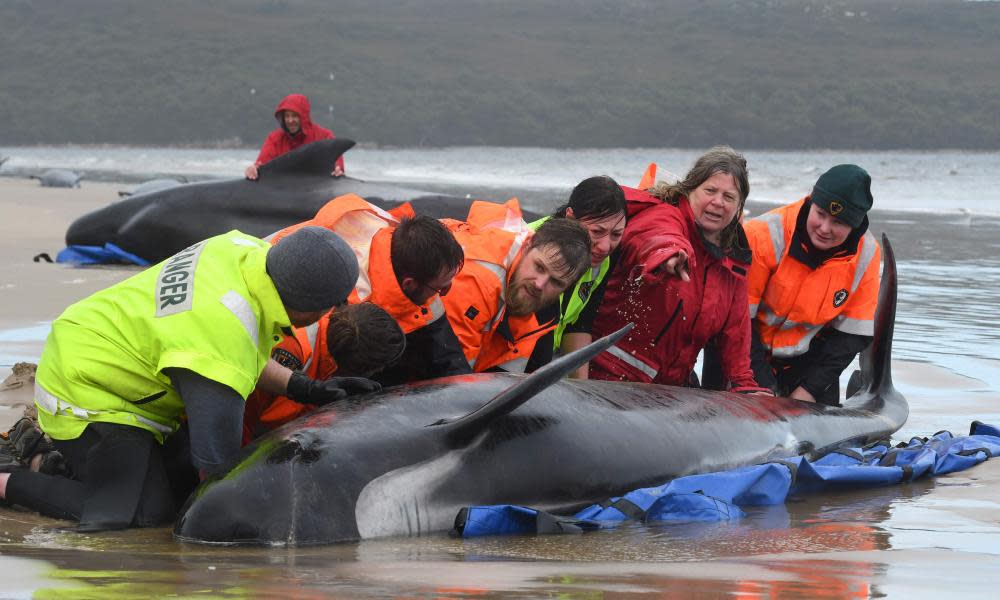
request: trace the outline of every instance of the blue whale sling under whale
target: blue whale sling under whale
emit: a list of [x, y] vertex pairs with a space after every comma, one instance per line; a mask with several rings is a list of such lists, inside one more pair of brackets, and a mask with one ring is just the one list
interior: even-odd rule
[[864, 387], [839, 408], [772, 397], [647, 384], [572, 380], [563, 376], [609, 347], [627, 328], [557, 360], [530, 375], [479, 374], [450, 377], [390, 388], [375, 394], [336, 403], [275, 430], [245, 448], [240, 462], [225, 476], [203, 483], [191, 496], [175, 526], [174, 536], [183, 541], [232, 544], [320, 544], [385, 536], [418, 535], [449, 530], [463, 506], [512, 503], [564, 514], [637, 488], [657, 485], [676, 477], [757, 463], [774, 458], [813, 454], [848, 443], [861, 444], [885, 438], [906, 422], [908, 404], [892, 385], [890, 361], [896, 303], [896, 267], [891, 246], [883, 236], [885, 262], [872, 347], [862, 365]]

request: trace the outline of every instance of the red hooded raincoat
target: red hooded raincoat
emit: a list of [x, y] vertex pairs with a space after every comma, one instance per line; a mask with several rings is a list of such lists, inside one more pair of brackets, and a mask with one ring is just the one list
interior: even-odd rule
[[[333, 132], [311, 121], [310, 106], [308, 98], [302, 94], [290, 94], [283, 99], [276, 108], [274, 115], [280, 126], [270, 133], [263, 144], [255, 164], [259, 166], [264, 164], [277, 157], [306, 144], [321, 140], [334, 138]], [[284, 128], [283, 113], [287, 109], [300, 115], [301, 129], [293, 136]], [[344, 165], [343, 157], [339, 157], [336, 162], [336, 166], [343, 170]]]

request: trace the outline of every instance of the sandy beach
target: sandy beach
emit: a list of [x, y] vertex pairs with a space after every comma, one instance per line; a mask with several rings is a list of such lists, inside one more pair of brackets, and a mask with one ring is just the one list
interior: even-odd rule
[[118, 199], [118, 190], [129, 188], [124, 184], [82, 182], [80, 188], [44, 188], [36, 180], [0, 177], [0, 254], [4, 259], [0, 267], [0, 381], [9, 380], [6, 386], [0, 384], [0, 429], [6, 430], [21, 414], [22, 406], [30, 404], [31, 384], [18, 377], [10, 377], [12, 365], [21, 361], [37, 362], [45, 336], [37, 329], [44, 328], [70, 304], [129, 276], [135, 270], [127, 268], [80, 268], [33, 259], [44, 252], [53, 259], [64, 246], [65, 231], [71, 222], [83, 214]]
[[53, 259], [65, 245], [64, 236], [68, 225], [81, 215], [118, 199], [118, 190], [131, 188], [126, 184], [83, 181], [80, 188], [44, 188], [36, 180], [0, 177], [0, 256], [4, 257], [0, 273], [0, 331], [28, 326], [39, 321], [49, 321], [56, 317], [67, 305], [128, 276], [131, 272], [126, 269], [81, 268], [32, 260], [37, 254], [46, 253]]

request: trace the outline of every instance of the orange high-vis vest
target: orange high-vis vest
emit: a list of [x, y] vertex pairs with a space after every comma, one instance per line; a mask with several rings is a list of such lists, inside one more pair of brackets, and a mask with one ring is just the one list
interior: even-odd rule
[[476, 200], [471, 204], [466, 222], [479, 230], [491, 227], [498, 228], [518, 234], [530, 231], [528, 224], [524, 221], [522, 212], [517, 198], [511, 198], [503, 203], [497, 203], [486, 201]]
[[[338, 234], [352, 247], [359, 261], [359, 279], [348, 300], [351, 304], [370, 301], [386, 311], [394, 318], [405, 334], [409, 334], [444, 317], [444, 305], [439, 295], [434, 295], [423, 305], [415, 305], [400, 289], [391, 262], [391, 243], [393, 228], [398, 222], [393, 216], [352, 193], [335, 198], [323, 206], [313, 219], [285, 228], [269, 238], [272, 244], [302, 227], [321, 226]], [[327, 379], [336, 371], [336, 364], [327, 347], [327, 330], [330, 318], [328, 313], [316, 324], [295, 330], [294, 336], [286, 336], [272, 352], [272, 358], [293, 370], [300, 370], [314, 379]], [[258, 389], [254, 393], [245, 414], [244, 435], [255, 435], [260, 428], [271, 429], [314, 409], [283, 396], [272, 396]]]
[[439, 295], [435, 295], [423, 305], [415, 305], [400, 289], [391, 261], [391, 242], [393, 228], [398, 222], [393, 216], [354, 194], [348, 194], [333, 199], [321, 208], [313, 219], [286, 228], [271, 236], [272, 244], [296, 230], [308, 226], [320, 226], [335, 232], [346, 241], [354, 251], [359, 263], [359, 279], [348, 301], [353, 304], [368, 300], [387, 311], [407, 334], [430, 324], [443, 316], [445, 308]]
[[814, 269], [789, 256], [789, 249], [799, 213], [804, 204], [804, 200], [778, 208], [745, 223], [744, 227], [753, 255], [749, 276], [749, 293], [750, 315], [763, 343], [775, 358], [785, 359], [805, 354], [813, 338], [826, 326], [851, 334], [866, 336], [874, 336], [874, 317], [878, 298], [881, 249], [871, 232], [867, 232], [860, 238], [856, 252], [850, 255], [830, 258]]
[[443, 298], [448, 319], [463, 348], [467, 360], [475, 372], [483, 372], [498, 367], [510, 372], [524, 372], [537, 340], [557, 325], [557, 321], [540, 324], [534, 314], [514, 317], [506, 314], [505, 293], [531, 231], [523, 221], [517, 201], [513, 199], [503, 204], [478, 201], [472, 205], [466, 224], [451, 220], [444, 221], [463, 248], [465, 255], [464, 267], [453, 281], [451, 291]]
[[637, 189], [642, 190], [647, 190], [655, 185], [656, 181], [657, 166], [656, 163], [650, 163], [640, 180], [639, 184], [637, 185]]

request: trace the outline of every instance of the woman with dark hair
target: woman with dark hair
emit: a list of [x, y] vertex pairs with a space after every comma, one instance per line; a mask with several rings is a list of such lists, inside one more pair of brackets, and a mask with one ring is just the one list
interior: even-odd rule
[[[552, 217], [564, 217], [578, 221], [587, 231], [591, 242], [591, 257], [590, 266], [571, 289], [566, 290], [560, 297], [560, 323], [552, 333], [554, 349], [564, 354], [583, 347], [592, 341], [591, 327], [603, 294], [606, 275], [611, 271], [618, 256], [616, 251], [621, 241], [626, 225], [626, 203], [624, 193], [616, 181], [609, 176], [595, 176], [582, 181], [572, 190], [568, 202], [556, 210]], [[573, 373], [571, 377], [587, 378], [587, 364]], [[550, 217], [546, 217], [530, 224], [531, 229], [536, 229]]]
[[398, 324], [387, 311], [369, 301], [357, 304], [345, 306], [331, 312], [325, 338], [329, 355], [332, 360], [330, 366], [330, 374], [336, 372], [337, 376], [371, 377], [392, 365], [400, 358], [406, 347], [405, 336]]
[[[286, 337], [272, 352], [273, 359], [296, 372], [304, 372], [320, 385], [333, 377], [371, 377], [398, 361], [406, 347], [406, 339], [402, 329], [393, 317], [382, 308], [370, 302], [340, 306], [328, 313], [312, 326], [296, 330], [296, 335]], [[247, 400], [244, 418], [244, 444], [266, 432], [316, 409], [319, 405], [300, 402], [284, 396], [276, 396], [257, 388]]]
[[751, 254], [739, 218], [750, 189], [745, 158], [728, 147], [719, 146], [702, 155], [681, 182], [674, 184], [659, 183], [648, 191], [626, 189], [630, 218], [621, 243], [622, 255], [619, 263], [608, 279], [607, 292], [594, 323], [594, 336], [606, 335], [633, 321], [636, 327], [628, 336], [592, 361], [589, 376], [598, 379], [649, 382], [674, 385], [688, 384], [697, 356], [706, 343], [713, 340], [719, 348], [724, 374], [735, 391], [760, 391], [754, 379], [749, 360], [750, 331], [747, 304], [747, 276]]

